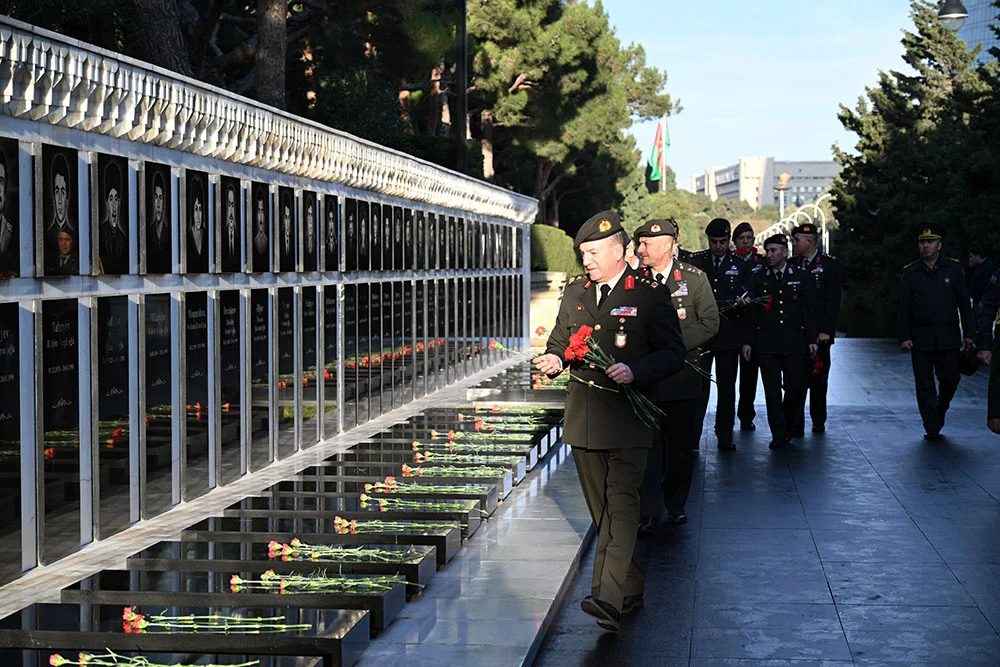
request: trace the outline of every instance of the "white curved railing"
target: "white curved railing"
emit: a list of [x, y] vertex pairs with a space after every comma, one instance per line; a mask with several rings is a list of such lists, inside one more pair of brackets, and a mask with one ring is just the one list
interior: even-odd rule
[[298, 176], [337, 183], [365, 190], [524, 223], [534, 221], [538, 201], [298, 117], [134, 59], [90, 46], [0, 15], [0, 113], [7, 115], [173, 149]]
[[[792, 229], [801, 224], [811, 223], [819, 226], [821, 231], [820, 236], [821, 247], [824, 252], [830, 253], [828, 222], [825, 213], [819, 205], [823, 201], [830, 198], [831, 194], [825, 194], [815, 201], [805, 204], [778, 222], [762, 231], [755, 236], [755, 245], [759, 246], [769, 237], [775, 234], [791, 234]], [[801, 222], [798, 218], [804, 218]]]

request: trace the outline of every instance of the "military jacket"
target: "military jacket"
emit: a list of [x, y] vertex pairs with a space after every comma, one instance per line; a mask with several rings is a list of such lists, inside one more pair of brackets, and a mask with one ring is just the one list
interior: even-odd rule
[[780, 281], [772, 270], [757, 271], [751, 295], [755, 298], [767, 298], [767, 303], [756, 303], [751, 306], [746, 336], [748, 343], [756, 353], [780, 356], [789, 356], [808, 353], [808, 346], [815, 342], [818, 332], [818, 322], [815, 311], [814, 283], [807, 273], [787, 262]]
[[[633, 372], [636, 388], [655, 401], [658, 383], [683, 369], [685, 348], [678, 318], [670, 299], [668, 290], [626, 266], [625, 272], [603, 303], [597, 307], [598, 287], [584, 275], [574, 277], [567, 283], [556, 322], [547, 342], [546, 351], [563, 359], [571, 336], [585, 325], [593, 327], [592, 339], [616, 361], [627, 364]], [[652, 445], [652, 432], [635, 414], [628, 398], [603, 372], [589, 363], [563, 360], [575, 379], [570, 381], [566, 400], [564, 442], [574, 447], [595, 450], [646, 448]]]
[[692, 253], [690, 251], [680, 248], [677, 249], [676, 258], [678, 260], [690, 264], [691, 262]]
[[809, 275], [813, 282], [816, 301], [816, 315], [818, 319], [820, 333], [829, 334], [832, 343], [836, 332], [841, 302], [842, 280], [842, 270], [839, 262], [832, 256], [818, 252], [811, 260], [804, 258], [797, 258], [797, 265]]
[[975, 331], [974, 315], [966, 281], [959, 260], [941, 257], [932, 269], [919, 259], [904, 268], [900, 282], [898, 310], [898, 333], [900, 342], [911, 340], [915, 349], [931, 351], [936, 350], [952, 350], [961, 348], [963, 337], [974, 337]]
[[705, 273], [709, 281], [719, 308], [721, 319], [718, 334], [708, 342], [707, 348], [712, 351], [727, 351], [738, 350], [742, 347], [744, 330], [742, 319], [747, 311], [747, 307], [736, 304], [737, 298], [748, 294], [751, 287], [751, 266], [741, 257], [730, 252], [723, 256], [718, 272], [716, 271], [714, 258], [708, 249], [694, 254], [691, 262]]
[[994, 343], [994, 325], [1000, 313], [1000, 271], [996, 271], [989, 279], [977, 310], [977, 323], [976, 342], [978, 350], [990, 350]]
[[[664, 276], [661, 286], [668, 289], [678, 317], [686, 351], [686, 363], [681, 371], [660, 383], [658, 389], [658, 401], [663, 402], [698, 398], [701, 392], [702, 378], [696, 369], [699, 365], [703, 345], [713, 338], [719, 329], [719, 311], [705, 272], [692, 265], [675, 260]], [[642, 270], [646, 277], [655, 280], [655, 274], [648, 266]]]

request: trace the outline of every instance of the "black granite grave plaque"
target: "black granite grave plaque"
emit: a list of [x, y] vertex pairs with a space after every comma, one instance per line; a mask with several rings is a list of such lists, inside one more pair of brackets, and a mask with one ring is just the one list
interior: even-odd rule
[[278, 188], [278, 205], [276, 213], [277, 222], [278, 264], [277, 271], [284, 272], [296, 271], [297, 222], [298, 224], [294, 193], [292, 188], [283, 186]]
[[236, 479], [241, 475], [240, 459], [241, 421], [242, 407], [240, 389], [240, 345], [241, 337], [239, 292], [235, 291], [224, 291], [219, 293], [220, 316], [219, 323], [219, 367], [221, 446], [220, 474], [223, 485]]
[[391, 403], [391, 396], [386, 395], [383, 404], [383, 393], [391, 390], [391, 377], [388, 373], [390, 359], [383, 364], [382, 353], [389, 339], [391, 300], [389, 294], [389, 283], [373, 283], [367, 290], [369, 297], [369, 305], [368, 314], [360, 313], [361, 320], [368, 319], [370, 335], [369, 344], [369, 373], [370, 381], [369, 404], [369, 418], [373, 418], [390, 409]]
[[103, 539], [126, 528], [130, 517], [128, 492], [129, 478], [129, 397], [128, 318], [128, 296], [99, 298], [97, 306], [98, 411], [97, 442], [99, 474], [98, 479], [100, 496], [99, 537]]
[[209, 246], [208, 185], [208, 178], [206, 173], [189, 169], [185, 171], [186, 189], [184, 208], [184, 219], [181, 227], [185, 235], [187, 268], [187, 273], [204, 273], [208, 271]]
[[172, 392], [173, 382], [171, 376], [171, 297], [167, 294], [146, 295], [144, 303], [145, 369], [145, 457], [144, 461], [146, 478], [145, 496], [141, 500], [143, 518], [154, 516], [172, 507]]
[[383, 270], [389, 271], [395, 269], [394, 262], [393, 246], [394, 242], [394, 207], [387, 205], [383, 205], [381, 249]]
[[255, 183], [251, 184], [250, 199], [251, 204], [248, 216], [254, 222], [250, 228], [250, 271], [257, 273], [271, 271], [271, 194], [269, 188], [265, 183]]
[[317, 240], [318, 236], [317, 223], [317, 211], [316, 192], [303, 191], [302, 196], [302, 214], [303, 220], [299, 226], [302, 236], [302, 267], [304, 271], [317, 271]]
[[53, 146], [42, 145], [42, 183], [36, 185], [36, 192], [41, 192], [42, 204], [41, 239], [36, 239], [36, 244], [42, 244], [44, 264], [38, 274], [48, 276], [79, 275], [79, 215], [78, 158], [75, 150]]
[[185, 339], [186, 415], [185, 451], [186, 497], [190, 498], [207, 492], [209, 488], [208, 453], [209, 394], [208, 357], [207, 294], [203, 292], [185, 294]]
[[[339, 432], [337, 412], [338, 411], [337, 382], [338, 345], [337, 338], [338, 315], [337, 288], [333, 286], [325, 286], [322, 291], [324, 315], [323, 343], [325, 369], [323, 373], [324, 391], [324, 401], [321, 407], [322, 411], [325, 437], [329, 437]], [[345, 329], [345, 335], [350, 329]]]
[[361, 271], [366, 271], [371, 270], [373, 265], [370, 241], [371, 228], [370, 219], [370, 212], [369, 203], [362, 201], [357, 201], [358, 215], [358, 221], [357, 225], [358, 233], [357, 245], [358, 249], [357, 262], [357, 269]]
[[344, 224], [344, 232], [346, 259], [345, 271], [351, 271], [358, 270], [358, 204], [356, 200], [352, 199], [345, 199]]
[[325, 221], [324, 245], [325, 255], [325, 271], [341, 271], [339, 241], [340, 237], [339, 226], [339, 206], [338, 197], [331, 195], [323, 195], [323, 214]]
[[0, 531], [7, 537], [0, 545], [0, 583], [6, 583], [21, 575], [20, 467], [21, 456], [20, 417], [19, 358], [18, 305], [14, 303], [0, 304], [0, 396], [5, 397], [0, 407]]
[[318, 419], [320, 412], [318, 402], [318, 385], [320, 378], [317, 367], [317, 291], [315, 287], [303, 287], [302, 292], [302, 319], [300, 324], [303, 374], [301, 380], [303, 388], [303, 396], [302, 447], [310, 447], [318, 441]]
[[222, 176], [220, 180], [219, 191], [219, 203], [220, 216], [217, 226], [220, 230], [219, 243], [221, 254], [221, 268], [223, 272], [230, 273], [242, 271], [242, 254], [244, 246], [243, 226], [241, 212], [242, 192], [240, 182], [237, 178]]
[[345, 415], [345, 423], [350, 427], [359, 423], [359, 408], [360, 394], [363, 388], [360, 376], [361, 370], [359, 354], [358, 333], [358, 285], [349, 284], [344, 286], [344, 313], [343, 317], [344, 327], [344, 378], [345, 398], [349, 403], [348, 411]]
[[399, 206], [394, 206], [393, 211], [392, 242], [393, 266], [395, 271], [407, 270], [411, 268], [410, 264], [404, 260], [405, 247], [407, 246], [406, 237], [404, 230], [404, 220], [403, 209]]
[[[391, 268], [384, 265], [384, 261], [382, 236], [383, 232], [382, 221], [383, 209], [380, 204], [372, 203], [369, 206], [369, 233], [371, 242], [370, 269], [374, 271], [384, 270], [382, 268]], [[386, 207], [386, 210], [389, 214], [391, 219], [391, 208]]]
[[0, 279], [17, 277], [20, 273], [19, 216], [20, 218], [18, 141], [0, 138]]
[[146, 161], [143, 168], [144, 178], [143, 186], [145, 198], [144, 217], [141, 223], [145, 231], [145, 261], [146, 273], [151, 274], [171, 273], [173, 263], [173, 239], [171, 219], [172, 205], [171, 185], [173, 178], [170, 168], [164, 165]]
[[251, 469], [256, 470], [270, 463], [270, 427], [271, 423], [270, 398], [271, 381], [269, 367], [270, 351], [269, 316], [270, 302], [266, 289], [251, 291], [251, 312], [250, 316], [251, 338], [250, 350], [251, 360]]
[[415, 215], [412, 209], [406, 208], [403, 212], [403, 241], [402, 248], [403, 264], [401, 268], [404, 270], [416, 270], [417, 268], [414, 245], [415, 235]]
[[295, 394], [296, 386], [301, 380], [295, 373], [295, 356], [294, 299], [293, 288], [279, 288], [278, 293], [278, 320], [277, 324], [278, 368], [277, 392], [278, 396], [278, 454], [282, 459], [295, 451], [294, 417], [295, 413]]
[[92, 224], [97, 230], [99, 264], [97, 273], [110, 275], [125, 274], [129, 273], [129, 248], [130, 242], [129, 221], [128, 174], [128, 161], [123, 158], [99, 153], [96, 164], [97, 176], [97, 207], [92, 209]]

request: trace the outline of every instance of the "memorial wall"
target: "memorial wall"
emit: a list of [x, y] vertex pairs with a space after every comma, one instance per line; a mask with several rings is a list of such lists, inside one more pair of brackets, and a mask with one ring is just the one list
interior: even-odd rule
[[0, 584], [41, 563], [48, 563], [353, 427], [507, 358], [526, 341], [528, 226], [535, 216], [535, 201], [144, 64], [0, 16], [0, 556]]

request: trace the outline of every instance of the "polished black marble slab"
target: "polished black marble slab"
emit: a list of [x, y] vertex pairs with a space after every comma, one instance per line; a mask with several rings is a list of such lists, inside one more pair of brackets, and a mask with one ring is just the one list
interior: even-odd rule
[[509, 456], [489, 454], [472, 455], [467, 459], [461, 459], [457, 461], [434, 461], [433, 452], [431, 462], [417, 462], [417, 453], [412, 450], [371, 448], [363, 444], [352, 448], [348, 451], [334, 456], [325, 462], [329, 465], [337, 465], [354, 462], [365, 463], [369, 462], [406, 464], [412, 467], [443, 465], [461, 468], [486, 466], [499, 468], [506, 467], [513, 477], [514, 484], [520, 483], [527, 471], [525, 456]]
[[[432, 530], [408, 530], [395, 532], [368, 533], [351, 535], [331, 532], [315, 533], [301, 533], [286, 531], [254, 530], [250, 526], [251, 519], [243, 519], [216, 517], [181, 532], [180, 539], [185, 541], [250, 542], [270, 541], [287, 542], [297, 537], [305, 543], [358, 545], [366, 544], [427, 545], [435, 547], [438, 564], [443, 565], [450, 561], [458, 552], [462, 544], [461, 526], [452, 529]], [[208, 522], [213, 520], [213, 527], [209, 527]]]
[[[544, 454], [541, 448], [541, 437], [533, 442], [522, 443], [503, 441], [492, 442], [482, 441], [465, 441], [458, 443], [451, 443], [445, 438], [433, 438], [395, 437], [391, 435], [378, 435], [354, 447], [350, 451], [378, 450], [395, 451], [399, 450], [412, 452], [429, 450], [433, 452], [444, 452], [449, 450], [449, 445], [457, 445], [453, 453], [470, 454], [480, 453], [484, 455], [521, 456], [525, 458], [526, 471], [532, 470]], [[414, 449], [415, 444], [420, 445], [418, 449]]]
[[[223, 566], [210, 570], [191, 571], [187, 570], [106, 570], [82, 580], [78, 585], [61, 591], [61, 603], [121, 605], [216, 607], [313, 609], [317, 610], [334, 609], [366, 610], [370, 612], [370, 629], [373, 637], [387, 627], [399, 614], [406, 602], [406, 582], [401, 580], [386, 591], [364, 592], [338, 592], [282, 593], [277, 590], [266, 591], [250, 589], [233, 592], [230, 587], [230, 576], [241, 573]], [[291, 574], [279, 560], [271, 567], [277, 575]], [[344, 575], [349, 578], [364, 579], [365, 575]], [[315, 567], [313, 571], [322, 572], [322, 567]]]
[[[386, 476], [394, 476], [401, 480], [407, 480], [421, 477], [417, 472], [408, 477], [403, 476], [402, 463], [366, 460], [356, 460], [337, 463], [328, 462], [320, 468], [310, 467], [295, 477], [299, 481], [321, 482], [325, 477], [342, 475], [353, 476], [369, 476], [373, 479], [382, 479]], [[496, 485], [501, 500], [509, 495], [514, 485], [514, 478], [511, 471], [497, 467], [495, 476], [483, 477], [462, 476], [459, 472], [456, 476], [422, 476], [425, 480], [442, 484], [481, 484]], [[415, 464], [409, 468], [420, 467]]]
[[[275, 667], [297, 667], [304, 664], [303, 659], [318, 659], [324, 667], [353, 666], [368, 645], [370, 632], [368, 611], [335, 609], [323, 610], [292, 609], [278, 605], [268, 608], [179, 606], [168, 609], [170, 616], [215, 614], [260, 617], [285, 616], [284, 624], [308, 623], [310, 629], [296, 632], [236, 635], [186, 632], [179, 629], [170, 633], [156, 632], [133, 634], [123, 632], [122, 604], [35, 604], [0, 620], [0, 664], [13, 666], [26, 664], [49, 665], [49, 654], [57, 652], [73, 660], [78, 652], [103, 653], [107, 650], [139, 654], [163, 663], [192, 662], [200, 656], [229, 655], [263, 659]], [[148, 605], [136, 605], [135, 612], [143, 614], [164, 614], [163, 604]]]
[[180, 542], [164, 541], [144, 550], [126, 560], [125, 567], [129, 570], [168, 570], [180, 572], [206, 572], [230, 570], [237, 573], [261, 573], [279, 566], [284, 573], [308, 574], [321, 569], [331, 573], [346, 574], [402, 575], [415, 586], [407, 587], [407, 598], [411, 597], [428, 584], [437, 570], [434, 546], [360, 545], [398, 554], [400, 562], [379, 562], [324, 558], [320, 560], [285, 560], [280, 557], [270, 558], [268, 542], [248, 543]]

